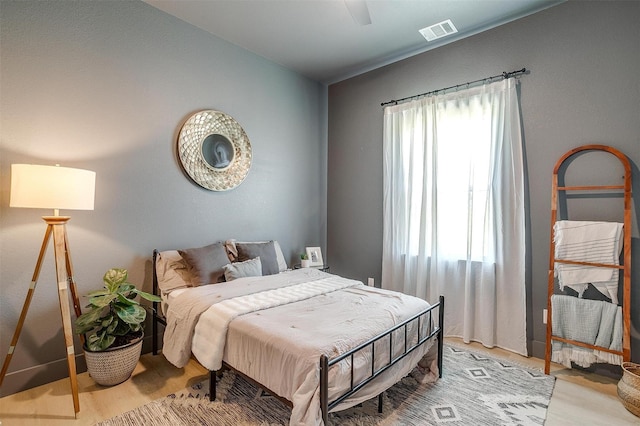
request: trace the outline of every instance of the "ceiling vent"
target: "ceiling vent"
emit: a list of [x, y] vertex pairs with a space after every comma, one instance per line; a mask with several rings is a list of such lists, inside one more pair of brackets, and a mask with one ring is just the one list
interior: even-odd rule
[[427, 41], [431, 41], [453, 34], [458, 32], [454, 25], [450, 19], [419, 30], [422, 35]]

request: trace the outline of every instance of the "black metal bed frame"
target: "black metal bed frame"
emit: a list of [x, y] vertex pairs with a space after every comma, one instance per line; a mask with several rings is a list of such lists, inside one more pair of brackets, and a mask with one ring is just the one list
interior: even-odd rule
[[[329, 412], [347, 398], [351, 396], [377, 377], [410, 354], [428, 341], [434, 338], [438, 339], [437, 346], [437, 361], [440, 379], [442, 377], [444, 306], [444, 297], [440, 295], [438, 303], [434, 304], [390, 329], [370, 339], [347, 352], [331, 359], [325, 355], [321, 355], [319, 360], [320, 376], [320, 400], [323, 423], [327, 426]], [[329, 381], [328, 376], [330, 367], [348, 358], [351, 362], [350, 383], [349, 390], [329, 402], [328, 398]], [[211, 401], [216, 400], [216, 379], [225, 369], [232, 370], [247, 380], [268, 392], [287, 406], [292, 407], [291, 401], [279, 396], [261, 384], [224, 362], [222, 368], [216, 371], [209, 371], [209, 392]], [[371, 371], [369, 375], [358, 383], [354, 383], [354, 355], [365, 350], [371, 350]], [[375, 370], [375, 343], [384, 339], [389, 339], [388, 363]], [[154, 309], [152, 325], [152, 348], [154, 356], [158, 354], [158, 324], [166, 325], [166, 320], [158, 314], [158, 302], [153, 302]], [[394, 357], [393, 334], [403, 328], [404, 340], [404, 348], [401, 354]], [[154, 248], [152, 265], [153, 287], [153, 294], [158, 295], [159, 290], [156, 269], [158, 250]], [[416, 321], [415, 343], [409, 346], [410, 337], [408, 328]], [[378, 412], [382, 411], [382, 392], [378, 397]], [[433, 310], [438, 309], [438, 324], [434, 322]], [[424, 327], [427, 327], [427, 334], [421, 338]]]
[[[158, 324], [162, 324], [166, 328], [166, 321], [162, 315], [161, 317], [158, 313], [159, 302], [154, 301], [153, 304], [152, 327], [152, 351], [153, 355], [158, 355]], [[160, 296], [159, 291], [157, 273], [156, 266], [157, 261], [157, 257], [159, 253], [157, 249], [154, 249], [152, 259], [152, 286], [154, 295]]]

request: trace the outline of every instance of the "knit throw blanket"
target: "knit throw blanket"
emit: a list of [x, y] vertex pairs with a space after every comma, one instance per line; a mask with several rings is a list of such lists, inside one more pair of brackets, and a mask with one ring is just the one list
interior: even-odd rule
[[[552, 295], [552, 321], [553, 335], [618, 351], [622, 351], [622, 316], [621, 307], [608, 302], [585, 299], [562, 295]], [[580, 347], [553, 340], [552, 347], [552, 361], [570, 368], [572, 362], [582, 367], [587, 367], [595, 363], [605, 363], [617, 365], [622, 365], [622, 356], [602, 351]]]

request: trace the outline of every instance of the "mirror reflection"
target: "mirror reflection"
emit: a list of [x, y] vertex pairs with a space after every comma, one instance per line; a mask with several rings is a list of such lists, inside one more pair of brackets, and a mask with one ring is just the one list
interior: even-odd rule
[[210, 134], [202, 141], [201, 150], [204, 161], [211, 167], [218, 169], [223, 169], [229, 166], [233, 160], [234, 152], [233, 144], [224, 135], [218, 134]]

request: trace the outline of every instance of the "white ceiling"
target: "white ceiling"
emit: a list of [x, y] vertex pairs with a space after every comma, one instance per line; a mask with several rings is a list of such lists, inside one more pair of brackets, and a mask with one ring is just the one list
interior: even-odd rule
[[[480, 32], [558, 4], [564, 0], [197, 0], [143, 0], [149, 4], [212, 34], [317, 81], [330, 84]], [[459, 33], [428, 43], [417, 30], [451, 18]], [[350, 13], [347, 2], [351, 6], [366, 6], [371, 20], [370, 25], [360, 25]]]

